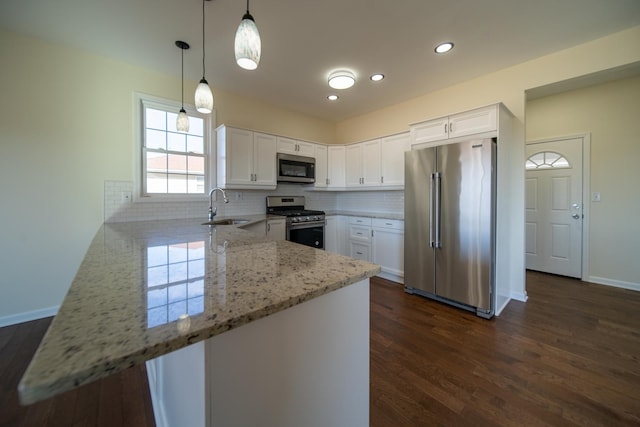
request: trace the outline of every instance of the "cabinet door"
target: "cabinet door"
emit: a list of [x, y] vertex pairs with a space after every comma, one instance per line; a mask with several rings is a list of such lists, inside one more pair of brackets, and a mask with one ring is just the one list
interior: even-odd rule
[[363, 185], [361, 180], [363, 176], [362, 171], [362, 144], [354, 144], [346, 147], [345, 152], [346, 174], [346, 187]]
[[381, 186], [404, 186], [404, 153], [410, 149], [410, 134], [407, 132], [402, 134], [386, 137], [381, 140], [380, 154], [381, 168]]
[[350, 256], [357, 259], [367, 261], [371, 261], [370, 256], [370, 251], [371, 247], [369, 243], [365, 243], [352, 241], [350, 243]]
[[316, 144], [314, 148], [315, 149], [314, 156], [316, 160], [315, 171], [315, 188], [323, 188], [327, 187], [328, 181], [328, 170], [327, 168], [328, 164], [327, 150], [327, 146]]
[[432, 141], [436, 141], [446, 139], [448, 138], [448, 116], [440, 119], [436, 119], [416, 124], [411, 127], [411, 144], [414, 145]]
[[252, 179], [254, 165], [253, 140], [254, 136], [252, 131], [226, 127], [226, 137], [224, 142], [226, 150], [226, 185], [232, 184], [249, 185], [253, 184]]
[[274, 187], [276, 186], [276, 137], [272, 135], [259, 133], [254, 133], [254, 140], [253, 156], [254, 160], [254, 185]]
[[281, 153], [292, 154], [298, 154], [297, 150], [298, 142], [297, 140], [285, 137], [277, 136], [277, 152]]
[[404, 231], [390, 228], [374, 228], [373, 233], [373, 262], [381, 265], [382, 271], [399, 276], [404, 276]]
[[327, 216], [326, 219], [325, 233], [324, 242], [326, 251], [334, 253], [339, 253], [338, 236], [337, 226], [338, 224], [338, 216]]
[[286, 240], [286, 219], [271, 219], [267, 221], [266, 235], [269, 240], [278, 241], [282, 241]]
[[345, 187], [345, 146], [336, 146], [338, 147], [328, 146], [328, 187]]
[[492, 106], [454, 115], [450, 116], [449, 119], [450, 126], [449, 138], [464, 136], [497, 130], [497, 106]]
[[381, 182], [381, 163], [380, 140], [376, 139], [377, 140], [368, 141], [361, 144], [362, 148], [362, 184], [366, 186], [379, 186]]
[[297, 144], [297, 150], [296, 154], [303, 156], [310, 157], [314, 157], [315, 152], [314, 147], [315, 149], [314, 144], [308, 142], [298, 141]]

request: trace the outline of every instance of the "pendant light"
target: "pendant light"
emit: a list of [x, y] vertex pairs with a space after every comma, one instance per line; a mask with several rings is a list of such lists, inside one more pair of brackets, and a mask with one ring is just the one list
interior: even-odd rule
[[236, 32], [234, 46], [236, 62], [241, 68], [249, 70], [255, 70], [258, 66], [261, 54], [261, 41], [259, 33], [253, 17], [249, 11], [249, 0], [247, 0], [247, 9]]
[[196, 89], [195, 96], [195, 105], [198, 112], [209, 114], [213, 109], [213, 94], [205, 78], [205, 1], [209, 0], [203, 0], [202, 7], [202, 30], [203, 38], [202, 42], [203, 52], [203, 76]]
[[184, 108], [184, 50], [191, 48], [188, 43], [181, 41], [175, 41], [175, 45], [181, 49], [181, 68], [182, 72], [181, 77], [181, 108], [177, 117], [176, 123], [176, 127], [177, 131], [184, 132], [189, 132], [189, 119]]

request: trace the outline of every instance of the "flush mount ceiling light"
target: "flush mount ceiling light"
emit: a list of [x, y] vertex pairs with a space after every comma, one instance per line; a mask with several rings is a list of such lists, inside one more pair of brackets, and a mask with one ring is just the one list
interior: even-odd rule
[[350, 71], [346, 70], [334, 71], [336, 72], [331, 73], [328, 79], [328, 83], [330, 87], [340, 90], [345, 89], [352, 87], [355, 83], [355, 75]]
[[377, 82], [382, 80], [385, 78], [384, 74], [378, 73], [374, 74], [373, 73], [370, 77], [370, 80]]
[[205, 2], [210, 0], [203, 0], [202, 7], [202, 44], [203, 72], [203, 76], [196, 89], [195, 96], [195, 104], [197, 111], [207, 114], [213, 110], [213, 94], [205, 78]]
[[446, 43], [442, 43], [435, 48], [435, 52], [439, 54], [442, 54], [450, 51], [454, 46], [455, 45], [451, 42], [444, 42]]
[[329, 96], [328, 94], [327, 99], [331, 101], [335, 101], [339, 99], [339, 96], [334, 94], [330, 95]]
[[253, 17], [249, 12], [249, 0], [247, 0], [247, 9], [236, 32], [234, 46], [236, 62], [241, 68], [249, 70], [255, 70], [258, 66], [261, 54], [261, 41], [259, 33]]
[[176, 122], [176, 129], [181, 132], [189, 132], [189, 119], [184, 108], [184, 51], [190, 48], [189, 44], [183, 41], [176, 41], [175, 45], [181, 49], [181, 68], [182, 72], [181, 76], [181, 108], [177, 117]]

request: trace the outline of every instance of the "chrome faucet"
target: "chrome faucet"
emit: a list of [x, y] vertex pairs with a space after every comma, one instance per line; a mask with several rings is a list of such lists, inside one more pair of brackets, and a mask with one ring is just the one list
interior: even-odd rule
[[208, 220], [211, 221], [216, 216], [217, 212], [217, 207], [213, 207], [213, 195], [217, 189], [218, 190], [222, 193], [224, 203], [229, 203], [229, 199], [228, 199], [224, 190], [218, 187], [215, 187], [210, 190], [209, 194], [210, 204], [208, 210]]

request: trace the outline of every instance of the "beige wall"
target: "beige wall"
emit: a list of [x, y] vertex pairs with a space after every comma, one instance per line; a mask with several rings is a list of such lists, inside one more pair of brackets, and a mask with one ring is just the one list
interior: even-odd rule
[[[178, 78], [67, 48], [0, 31], [0, 49], [2, 60], [0, 71], [0, 193], [2, 199], [0, 213], [0, 318], [55, 306], [60, 304], [91, 240], [103, 220], [103, 188], [105, 180], [133, 180], [134, 129], [133, 96], [135, 91], [176, 100], [180, 100], [180, 82]], [[214, 89], [219, 121], [316, 141], [334, 140], [335, 124]], [[185, 87], [195, 88], [197, 82], [186, 82]]]
[[583, 201], [590, 207], [590, 228], [589, 275], [594, 281], [624, 285], [636, 285], [640, 290], [640, 223], [637, 219], [637, 214], [640, 210], [640, 168], [638, 164], [640, 157], [640, 76], [589, 87], [531, 101], [526, 104], [526, 135], [528, 141], [589, 133], [591, 142], [590, 187], [592, 192], [601, 192], [602, 202]]

